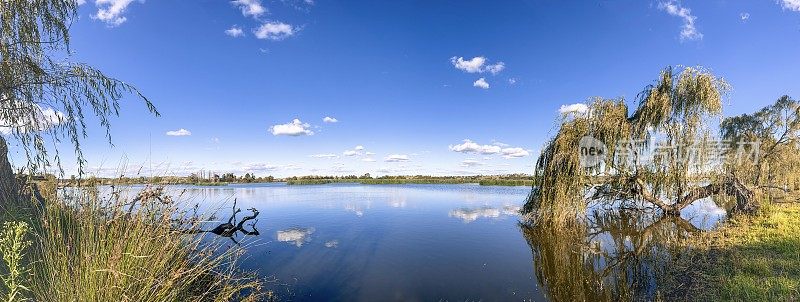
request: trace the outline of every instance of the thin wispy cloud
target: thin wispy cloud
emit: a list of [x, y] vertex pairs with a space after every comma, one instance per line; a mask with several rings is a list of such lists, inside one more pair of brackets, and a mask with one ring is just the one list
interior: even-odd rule
[[181, 128], [181, 129], [169, 131], [166, 132], [167, 137], [168, 136], [189, 136], [192, 134], [189, 130]]
[[338, 121], [339, 120], [333, 117], [332, 117], [327, 116], [323, 118], [323, 122], [326, 123], [337, 123]]
[[276, 136], [299, 136], [312, 135], [315, 133], [310, 129], [311, 127], [308, 123], [304, 123], [298, 119], [294, 119], [294, 120], [288, 123], [275, 125], [269, 128], [269, 132]]
[[698, 31], [695, 24], [697, 17], [691, 14], [691, 9], [684, 7], [679, 3], [674, 1], [670, 1], [668, 2], [660, 2], [658, 8], [670, 14], [668, 15], [679, 17], [684, 21], [680, 35], [681, 41], [688, 40], [699, 40], [703, 38], [703, 34]]
[[410, 160], [409, 156], [404, 154], [391, 154], [384, 158], [384, 161], [389, 162], [405, 162]]
[[530, 155], [530, 152], [522, 148], [516, 147], [512, 147], [514, 148], [505, 148], [501, 150], [503, 157], [508, 159], [510, 158], [514, 158], [525, 157]]
[[343, 155], [346, 156], [351, 157], [349, 156], [354, 156], [358, 155], [358, 152], [354, 150], [347, 150], [343, 152]]
[[473, 159], [468, 159], [463, 161], [462, 161], [460, 165], [463, 167], [474, 167], [483, 165], [483, 163], [477, 160]]
[[779, 0], [781, 5], [783, 9], [790, 10], [798, 12], [800, 12], [800, 0]]
[[339, 158], [339, 156], [335, 154], [329, 153], [325, 154], [318, 154], [310, 155], [310, 157], [315, 158], [323, 158], [330, 159]]
[[255, 18], [259, 17], [267, 12], [267, 9], [262, 4], [260, 0], [235, 0], [231, 2], [235, 6], [239, 7], [242, 13], [246, 17], [255, 17]]
[[241, 37], [245, 35], [245, 34], [243, 29], [235, 25], [230, 28], [226, 30], [225, 29], [225, 34], [232, 37]]

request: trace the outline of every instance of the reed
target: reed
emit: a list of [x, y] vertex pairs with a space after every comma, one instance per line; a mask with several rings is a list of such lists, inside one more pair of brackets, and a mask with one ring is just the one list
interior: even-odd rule
[[[44, 195], [46, 199], [44, 208], [32, 210], [35, 214], [28, 216], [4, 217], [8, 220], [26, 219], [31, 228], [23, 236], [33, 244], [24, 250], [25, 258], [22, 265], [27, 273], [16, 281], [20, 285], [15, 301], [33, 300], [38, 301], [256, 301], [273, 299], [271, 293], [262, 291], [262, 281], [252, 274], [241, 271], [236, 267], [244, 248], [229, 245], [225, 238], [206, 238], [197, 234], [188, 234], [184, 230], [198, 227], [203, 218], [187, 210], [167, 196], [139, 200], [135, 202], [111, 193], [112, 197], [104, 198], [87, 188], [56, 194], [54, 188]], [[9, 273], [0, 269], [5, 279]]]

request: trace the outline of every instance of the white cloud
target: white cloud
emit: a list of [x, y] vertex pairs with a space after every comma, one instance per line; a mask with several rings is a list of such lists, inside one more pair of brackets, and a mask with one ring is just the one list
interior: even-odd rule
[[486, 71], [490, 72], [491, 74], [495, 75], [499, 73], [503, 70], [504, 70], [505, 66], [504, 62], [498, 62], [498, 63], [486, 66]]
[[458, 145], [450, 145], [448, 149], [455, 152], [466, 153], [471, 153], [492, 154], [496, 154], [500, 153], [503, 149], [499, 146], [493, 145], [481, 145], [474, 142], [466, 138], [463, 143]]
[[502, 153], [504, 158], [510, 159], [511, 158], [516, 158], [528, 156], [530, 155], [529, 151], [526, 150], [522, 148], [516, 147], [512, 147], [514, 148], [506, 148], [502, 149], [501, 153]]
[[780, 2], [784, 10], [785, 9], [800, 12], [800, 0], [780, 0]]
[[365, 154], [365, 155], [370, 156], [374, 155], [377, 153], [367, 151]]
[[298, 29], [292, 25], [280, 22], [268, 22], [263, 24], [254, 31], [255, 36], [260, 39], [281, 40], [294, 35]]
[[486, 62], [486, 58], [481, 56], [475, 57], [469, 60], [466, 60], [462, 57], [457, 57], [453, 56], [450, 60], [453, 65], [458, 69], [470, 73], [479, 73], [483, 72], [483, 66]]
[[481, 162], [473, 159], [469, 159], [462, 161], [461, 164], [462, 167], [473, 167], [483, 165]]
[[359, 145], [355, 147], [354, 150], [359, 151], [361, 151], [365, 149], [362, 145]]
[[77, 5], [82, 5], [86, 3], [86, 0], [78, 0], [76, 1]]
[[192, 133], [188, 130], [182, 128], [180, 129], [171, 131], [167, 131], [166, 134], [166, 135], [171, 136], [190, 136], [191, 134]]
[[129, 4], [130, 4], [135, 0], [96, 0], [95, 4], [98, 9], [96, 13], [90, 17], [100, 20], [111, 26], [117, 26], [125, 22], [128, 19], [123, 15]]
[[515, 78], [509, 78], [508, 81], [509, 85], [514, 85], [516, 84], [518, 80]]
[[267, 9], [262, 5], [260, 0], [235, 0], [230, 2], [241, 9], [243, 15], [246, 16], [258, 17], [263, 14], [267, 12]]
[[[529, 151], [523, 148], [517, 147], [510, 147], [506, 144], [496, 142], [491, 145], [482, 145], [474, 142], [466, 138], [462, 144], [454, 145], [449, 145], [449, 150], [462, 153], [477, 153], [487, 155], [500, 154], [505, 158], [516, 158], [528, 156], [530, 155]], [[462, 166], [470, 164], [462, 162]], [[484, 161], [491, 158], [484, 157]]]
[[330, 159], [335, 158], [339, 158], [339, 156], [335, 154], [329, 153], [327, 154], [318, 154], [310, 155], [310, 157], [315, 158], [328, 158]]
[[372, 158], [363, 158], [362, 161], [367, 162], [375, 162], [376, 160]]
[[409, 161], [409, 159], [408, 155], [400, 154], [392, 154], [388, 156], [383, 159], [387, 162], [404, 162]]
[[473, 57], [472, 59], [466, 60], [462, 57], [457, 57], [455, 56], [450, 58], [451, 63], [458, 69], [470, 73], [481, 73], [488, 72], [494, 75], [499, 73], [505, 69], [505, 62], [498, 62], [494, 64], [487, 64], [488, 59], [482, 56]]
[[[678, 3], [674, 1], [667, 2], [659, 2], [659, 9], [666, 11], [670, 15], [682, 18], [683, 20], [683, 24], [680, 36], [682, 41], [685, 40], [698, 40], [703, 38], [703, 34], [698, 31], [695, 26], [696, 16], [693, 16], [690, 9], [683, 7]], [[800, 2], [800, 0], [785, 0], [783, 1], [796, 1]]]
[[[62, 123], [67, 119], [62, 112], [54, 110], [53, 108], [44, 108], [37, 104], [34, 104], [33, 111], [24, 113], [28, 116], [16, 121], [10, 121], [0, 118], [0, 134], [8, 135], [14, 132], [14, 130], [21, 132], [32, 131], [42, 131]], [[18, 108], [22, 106], [28, 107], [21, 102], [7, 101], [0, 105], [0, 111], [6, 111], [19, 110]]]
[[299, 119], [295, 119], [288, 123], [275, 125], [269, 128], [269, 131], [275, 136], [282, 135], [293, 136], [312, 135], [315, 133], [309, 128], [311, 127], [309, 124], [301, 122]]
[[326, 117], [323, 118], [323, 122], [326, 123], [336, 123], [339, 121], [335, 118], [326, 116]]
[[345, 156], [353, 156], [358, 155], [358, 152], [353, 150], [346, 150], [348, 151], [344, 151], [343, 154]]
[[474, 82], [472, 86], [477, 87], [483, 89], [489, 89], [490, 86], [488, 82], [483, 78], [480, 78]]
[[[750, 14], [745, 12], [743, 13], [741, 13], [740, 16], [741, 21], [745, 22], [750, 18]], [[797, 0], [799, 1], [800, 1], [800, 0]]]
[[589, 111], [589, 107], [585, 104], [581, 103], [576, 103], [574, 104], [563, 105], [559, 108], [558, 112], [565, 115], [568, 114], [574, 113], [575, 114], [585, 114]]
[[229, 29], [225, 30], [225, 34], [232, 37], [241, 37], [245, 35], [244, 31], [239, 27], [235, 25]]

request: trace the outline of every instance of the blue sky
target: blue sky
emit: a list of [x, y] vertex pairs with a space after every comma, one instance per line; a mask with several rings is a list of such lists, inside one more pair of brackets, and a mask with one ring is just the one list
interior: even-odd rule
[[[88, 0], [80, 6], [80, 19], [71, 27], [73, 60], [89, 63], [113, 76], [135, 85], [157, 105], [162, 117], [149, 117], [143, 104], [130, 97], [123, 102], [122, 115], [112, 121], [113, 147], [103, 140], [102, 128], [93, 126], [83, 149], [89, 161], [89, 172], [107, 176], [121, 170], [153, 167], [153, 174], [184, 174], [200, 170], [282, 176], [317, 174], [429, 174], [440, 175], [530, 173], [541, 145], [554, 133], [560, 106], [586, 101], [590, 96], [625, 97], [629, 102], [668, 65], [704, 65], [733, 85], [724, 110], [726, 115], [751, 112], [786, 94], [799, 98], [800, 0], [728, 1], [411, 1], [195, 0]], [[75, 170], [66, 158], [67, 174]], [[324, 117], [336, 118], [336, 123], [323, 121]]]

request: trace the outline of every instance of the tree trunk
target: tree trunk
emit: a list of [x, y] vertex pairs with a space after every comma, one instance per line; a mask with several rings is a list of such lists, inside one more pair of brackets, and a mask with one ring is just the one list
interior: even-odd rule
[[643, 199], [658, 207], [667, 215], [679, 216], [682, 209], [698, 200], [720, 194], [730, 196], [736, 198], [736, 204], [729, 214], [745, 213], [746, 214], [754, 214], [760, 207], [754, 196], [754, 192], [749, 189], [744, 185], [740, 181], [735, 175], [731, 174], [725, 177], [720, 183], [712, 183], [708, 185], [694, 188], [680, 198], [675, 203], [669, 204], [662, 201], [648, 191], [644, 183], [639, 179], [634, 179], [638, 192]]
[[0, 136], [0, 210], [2, 210], [12, 201], [18, 198], [18, 184], [10, 163], [8, 159], [8, 148], [4, 137]]

